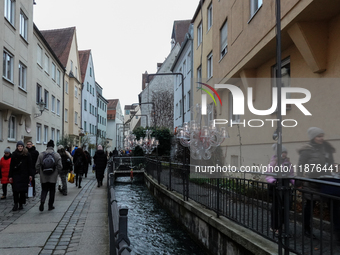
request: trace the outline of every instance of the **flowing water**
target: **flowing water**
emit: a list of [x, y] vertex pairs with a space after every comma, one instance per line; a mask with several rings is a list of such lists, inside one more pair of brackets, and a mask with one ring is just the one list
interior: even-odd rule
[[115, 187], [116, 197], [119, 206], [122, 205], [129, 207], [128, 216], [128, 236], [131, 242], [130, 247], [132, 250], [131, 254], [136, 255], [164, 255], [206, 255], [202, 248], [197, 245], [191, 238], [181, 225], [176, 222], [161, 206], [153, 196], [149, 192], [143, 182], [135, 182], [131, 184], [128, 182], [129, 178], [126, 179], [121, 177]]

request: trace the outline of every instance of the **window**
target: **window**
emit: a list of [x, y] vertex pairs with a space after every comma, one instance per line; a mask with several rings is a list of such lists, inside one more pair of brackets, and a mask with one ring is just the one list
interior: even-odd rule
[[20, 61], [19, 63], [19, 77], [18, 86], [24, 90], [26, 90], [27, 78], [27, 69], [25, 65], [23, 65]]
[[192, 92], [188, 91], [187, 96], [187, 109], [189, 112], [190, 108], [190, 93]]
[[228, 23], [226, 20], [225, 22], [220, 30], [220, 45], [221, 59], [227, 52], [227, 47], [228, 45], [227, 41], [228, 29]]
[[16, 132], [16, 117], [12, 115], [11, 115], [8, 121], [8, 140], [15, 140], [16, 138], [15, 134]]
[[54, 81], [56, 81], [56, 66], [52, 61], [52, 65], [51, 76]]
[[184, 59], [183, 66], [183, 74], [185, 78], [186, 75], [186, 62]]
[[197, 47], [201, 45], [200, 44], [202, 43], [202, 23], [200, 23], [197, 28]]
[[90, 131], [89, 131], [91, 135], [92, 133], [92, 124], [90, 124]]
[[260, 7], [262, 6], [262, 0], [250, 0], [250, 18], [252, 18]]
[[84, 121], [84, 132], [87, 132], [87, 123], [88, 122]]
[[60, 139], [60, 130], [57, 129], [57, 137], [56, 138], [58, 142]]
[[42, 68], [42, 52], [43, 52], [42, 48], [38, 45], [37, 46], [37, 62]]
[[78, 98], [78, 89], [76, 85], [75, 88], [75, 97]]
[[55, 140], [55, 128], [51, 128], [51, 138], [54, 142]]
[[61, 100], [57, 99], [57, 110], [56, 108], [57, 112], [57, 115], [60, 115], [60, 101]]
[[87, 81], [87, 91], [89, 91], [89, 83]]
[[176, 104], [175, 113], [176, 116], [175, 116], [177, 120], [177, 115], [178, 117], [179, 116], [178, 103]]
[[211, 3], [208, 8], [207, 11], [207, 30], [209, 30], [210, 29], [212, 25], [213, 19], [212, 14], [213, 16], [212, 7], [212, 3]]
[[90, 77], [92, 77], [92, 67], [90, 67]]
[[13, 59], [13, 55], [6, 51], [4, 51], [3, 54], [3, 77], [12, 82], [13, 82], [13, 64], [14, 60]]
[[28, 19], [26, 15], [21, 11], [20, 14], [20, 35], [27, 41], [28, 37], [27, 39], [28, 32], [27, 34], [28, 20]]
[[37, 124], [36, 141], [37, 143], [41, 143], [41, 125], [39, 124]]
[[41, 101], [42, 97], [42, 88], [38, 83], [37, 85], [36, 98], [36, 102], [37, 104]]
[[89, 111], [91, 115], [92, 112], [92, 104], [90, 102], [89, 107]]
[[201, 82], [202, 76], [201, 66], [199, 66], [197, 70], [197, 81], [200, 82]]
[[48, 140], [48, 126], [45, 125], [44, 128], [44, 142], [43, 140], [44, 144], [47, 144]]
[[71, 67], [71, 72], [73, 72], [73, 61], [72, 60], [70, 61]]
[[240, 121], [240, 115], [233, 115], [233, 98], [232, 93], [229, 93], [229, 119], [231, 119], [234, 124], [234, 122], [237, 123]]
[[210, 79], [213, 75], [213, 56], [212, 52], [208, 55], [207, 60], [207, 78]]
[[15, 13], [15, 0], [5, 0], [5, 7], [4, 11], [5, 13], [5, 17], [14, 27]]
[[68, 83], [69, 82], [65, 81], [65, 91], [68, 95]]
[[47, 74], [49, 74], [49, 57], [46, 53], [45, 55], [44, 64], [44, 69]]
[[84, 110], [87, 111], [87, 101], [88, 100], [84, 99]]
[[92, 85], [90, 85], [90, 94], [92, 94]]
[[191, 61], [191, 52], [189, 52], [187, 56], [187, 68], [188, 66], [187, 70], [188, 74], [191, 70], [191, 65], [190, 67]]
[[65, 122], [68, 122], [68, 111], [69, 110], [65, 109], [65, 115], [64, 113], [65, 117], [64, 115], [65, 119]]
[[44, 91], [44, 95], [45, 109], [49, 109], [49, 92], [45, 89]]
[[59, 69], [57, 69], [57, 74], [56, 79], [57, 85], [61, 86], [60, 85], [60, 81], [61, 73]]
[[55, 96], [52, 95], [51, 106], [51, 111], [54, 112], [55, 112]]
[[78, 125], [78, 121], [77, 123], [78, 118], [78, 114], [79, 113], [75, 112], [75, 124]]

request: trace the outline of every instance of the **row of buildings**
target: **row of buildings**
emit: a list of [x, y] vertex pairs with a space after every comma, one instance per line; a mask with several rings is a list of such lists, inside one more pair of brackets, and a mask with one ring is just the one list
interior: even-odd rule
[[[0, 23], [0, 46], [3, 51], [3, 59], [0, 63], [0, 69], [2, 73], [0, 100], [0, 143], [2, 148], [9, 147], [13, 150], [17, 141], [22, 139], [25, 143], [30, 140], [34, 143], [39, 151], [44, 150], [48, 141], [52, 139], [58, 141], [68, 136], [70, 147], [83, 146], [93, 152], [96, 144], [102, 144], [106, 147], [114, 147], [114, 138], [107, 133], [108, 121], [107, 112], [110, 112], [110, 101], [118, 102], [119, 100], [107, 100], [103, 95], [103, 88], [96, 82], [93, 57], [90, 50], [79, 50], [75, 27], [40, 31], [33, 22], [33, 7], [34, 1], [18, 1], [6, 0], [0, 7], [0, 15], [4, 17], [3, 22]], [[117, 117], [114, 121], [122, 121], [123, 116], [121, 110], [117, 113]]]
[[[172, 32], [171, 50], [165, 61], [157, 65], [158, 69], [156, 75], [146, 73], [142, 74], [142, 91], [139, 96], [141, 104], [140, 113], [149, 117], [140, 120], [142, 126], [154, 125], [151, 114], [153, 105], [147, 102], [153, 102], [153, 96], [160, 92], [168, 91], [172, 93], [173, 99], [169, 97], [168, 103], [172, 108], [172, 114], [166, 114], [173, 121], [167, 127], [174, 130], [189, 121], [195, 119], [196, 114], [194, 105], [202, 103], [203, 87], [211, 93], [216, 102], [207, 95], [207, 105], [211, 107], [205, 117], [209, 120], [219, 119], [224, 121], [229, 137], [221, 144], [223, 163], [237, 166], [267, 164], [274, 153], [272, 149], [273, 135], [276, 131], [276, 121], [277, 117], [272, 92], [276, 85], [276, 58], [277, 54], [276, 11], [275, 1], [265, 0], [202, 0], [194, 10], [192, 19], [175, 21]], [[311, 99], [302, 105], [312, 114], [308, 117], [295, 105], [291, 103], [284, 105], [283, 124], [283, 142], [293, 163], [297, 163], [298, 157], [297, 149], [308, 140], [307, 129], [313, 126], [322, 128], [325, 132], [325, 138], [330, 141], [337, 150], [335, 157], [337, 161], [340, 156], [340, 133], [339, 128], [340, 118], [337, 106], [340, 102], [339, 94], [340, 60], [338, 46], [340, 42], [339, 30], [340, 24], [340, 0], [290, 0], [281, 2], [281, 64], [282, 86], [289, 89], [297, 87], [307, 89], [311, 95]], [[198, 81], [213, 87], [217, 84], [233, 84], [245, 95], [243, 114], [235, 114], [236, 106], [233, 101], [233, 95], [229, 89], [220, 88], [214, 93]], [[264, 116], [250, 112], [248, 105], [258, 110], [274, 109]], [[304, 98], [296, 93], [287, 93], [286, 98], [291, 99]], [[247, 99], [248, 88], [252, 88], [252, 97]], [[200, 125], [209, 125], [202, 121]], [[217, 95], [222, 99], [220, 104]]]

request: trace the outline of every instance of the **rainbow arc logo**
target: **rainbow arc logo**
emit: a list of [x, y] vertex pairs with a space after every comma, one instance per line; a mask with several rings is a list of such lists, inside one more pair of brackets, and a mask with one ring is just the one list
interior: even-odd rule
[[[207, 99], [206, 94], [202, 94], [201, 98], [202, 102], [201, 114], [204, 115], [206, 115], [207, 111], [206, 109], [207, 107]], [[220, 97], [216, 90], [211, 86], [207, 84], [201, 82], [197, 82], [197, 83], [203, 85], [201, 86], [205, 86], [209, 89], [215, 94], [219, 101], [222, 107], [222, 102]], [[205, 92], [211, 97], [215, 104], [216, 107], [217, 105], [216, 101], [213, 95], [210, 91], [206, 89], [201, 87], [196, 87], [199, 89], [200, 89]]]

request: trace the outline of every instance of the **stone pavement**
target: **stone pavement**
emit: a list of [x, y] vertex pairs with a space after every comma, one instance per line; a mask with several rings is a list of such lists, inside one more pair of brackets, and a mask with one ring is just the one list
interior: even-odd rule
[[68, 183], [68, 195], [64, 196], [58, 191], [56, 191], [54, 210], [48, 212], [48, 196], [45, 204], [45, 208], [43, 212], [39, 212], [40, 198], [40, 186], [39, 175], [36, 175], [37, 191], [36, 197], [28, 199], [26, 204], [23, 210], [14, 212], [11, 210], [13, 206], [13, 198], [10, 185], [7, 199], [0, 201], [0, 255], [43, 255], [58, 254], [77, 255], [96, 254], [100, 255], [105, 254], [109, 254], [109, 237], [107, 203], [107, 191], [106, 178], [104, 179], [102, 187], [98, 188], [94, 174], [89, 170], [88, 177], [83, 179], [81, 190], [73, 184]]

